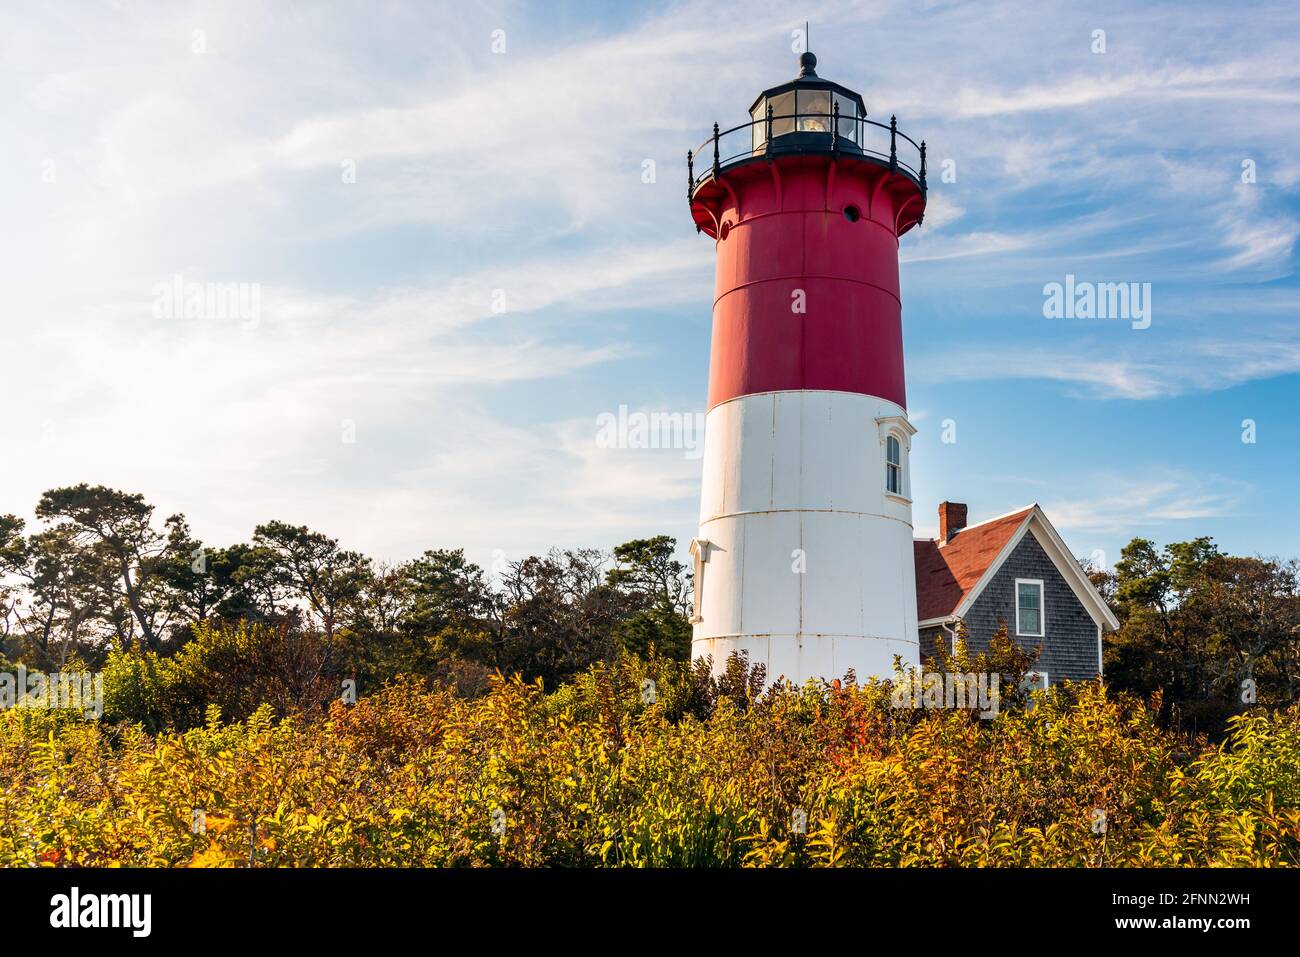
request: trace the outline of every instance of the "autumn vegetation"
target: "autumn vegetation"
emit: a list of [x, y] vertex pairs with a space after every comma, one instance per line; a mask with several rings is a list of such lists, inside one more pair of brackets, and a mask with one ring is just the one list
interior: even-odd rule
[[573, 550], [519, 560], [490, 576], [453, 550], [439, 550], [384, 568], [321, 533], [275, 521], [257, 527], [248, 543], [213, 548], [195, 540], [182, 515], [159, 524], [142, 497], [81, 485], [45, 493], [35, 512], [40, 528], [0, 515], [0, 611], [5, 667], [103, 674], [104, 713], [98, 718], [63, 709], [9, 708], [0, 717], [0, 866], [185, 866], [1293, 866], [1300, 863], [1300, 707], [1295, 702], [1300, 613], [1294, 562], [1222, 555], [1207, 539], [1160, 548], [1136, 539], [1112, 572], [1093, 572], [1124, 624], [1106, 645], [1107, 679], [1026, 692], [1019, 678], [1036, 654], [1001, 635], [988, 647], [928, 663], [939, 671], [992, 671], [1003, 675], [1003, 706], [993, 719], [964, 708], [898, 708], [888, 680], [785, 683], [734, 657], [720, 674], [688, 658], [690, 581], [668, 537], [631, 541], [610, 554]]

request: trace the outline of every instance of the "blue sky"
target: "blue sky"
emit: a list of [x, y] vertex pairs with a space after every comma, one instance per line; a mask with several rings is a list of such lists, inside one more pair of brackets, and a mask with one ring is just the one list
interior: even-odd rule
[[[601, 448], [596, 417], [618, 410], [702, 412], [706, 389], [713, 249], [689, 224], [683, 156], [712, 126], [739, 123], [757, 91], [793, 76], [792, 32], [808, 18], [820, 73], [863, 92], [870, 112], [929, 142], [932, 172], [953, 160], [955, 182], [933, 176], [927, 223], [903, 239], [902, 272], [916, 530], [932, 534], [940, 498], [969, 502], [973, 521], [1038, 501], [1080, 556], [1100, 549], [1109, 563], [1135, 534], [1165, 542], [1208, 533], [1233, 552], [1296, 555], [1300, 341], [1295, 245], [1300, 229], [1300, 10], [1289, 4], [808, 4], [706, 2], [674, 4], [17, 4], [0, 11], [0, 198], [8, 227], [0, 254], [7, 413], [0, 428], [0, 510], [28, 514], [43, 488], [83, 480], [144, 492], [163, 515], [180, 510], [214, 544], [243, 539], [271, 517], [311, 525], [381, 558], [400, 561], [428, 547], [463, 546], [478, 561], [665, 532], [689, 539], [698, 507], [699, 460], [680, 451]], [[1070, 274], [1087, 281], [1151, 283], [1152, 324], [1043, 318], [1043, 287]], [[245, 283], [259, 291], [259, 319], [158, 317], [155, 288], [179, 275], [191, 283]], [[1242, 420], [1256, 422], [1257, 442], [1242, 443]], [[956, 443], [940, 441], [945, 419], [956, 423]]]

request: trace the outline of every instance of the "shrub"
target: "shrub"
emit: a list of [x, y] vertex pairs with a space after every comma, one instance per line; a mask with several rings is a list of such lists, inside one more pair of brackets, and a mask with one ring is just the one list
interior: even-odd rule
[[550, 696], [537, 684], [494, 676], [489, 693], [471, 701], [415, 680], [399, 680], [350, 706], [335, 700], [322, 712], [312, 694], [281, 717], [225, 684], [244, 666], [225, 656], [255, 636], [246, 633], [229, 647], [209, 634], [203, 660], [235, 669], [214, 685], [199, 682], [184, 661], [115, 661], [113, 699], [119, 712], [192, 714], [209, 691], [221, 702], [192, 728], [149, 733], [141, 724], [17, 710], [0, 715], [0, 865], [453, 866], [1070, 866], [1295, 865], [1300, 862], [1300, 710], [1251, 712], [1235, 721], [1219, 748], [1160, 729], [1149, 706], [1091, 683], [1036, 693], [1033, 709], [1010, 708], [988, 721], [968, 711], [895, 709], [886, 683], [779, 685], [760, 691], [762, 672], [734, 659], [718, 679], [700, 664], [658, 659], [595, 666]]
[[168, 728], [192, 728], [203, 724], [208, 707], [215, 705], [226, 719], [243, 720], [265, 703], [279, 716], [299, 711], [321, 710], [342, 693], [341, 680], [346, 673], [345, 636], [331, 640], [309, 633], [294, 633], [283, 627], [249, 624], [227, 625], [216, 622], [201, 622], [194, 627], [194, 638], [170, 658], [152, 653], [111, 651], [104, 668], [105, 717], [110, 721], [125, 720], [136, 722], [152, 732]]

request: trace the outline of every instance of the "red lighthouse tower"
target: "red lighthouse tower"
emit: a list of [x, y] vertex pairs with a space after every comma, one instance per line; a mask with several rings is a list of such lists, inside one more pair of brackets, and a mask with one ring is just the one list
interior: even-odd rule
[[918, 662], [908, 451], [913, 430], [906, 413], [898, 258], [898, 237], [922, 221], [926, 203], [925, 148], [889, 124], [870, 119], [860, 94], [817, 76], [815, 55], [803, 53], [798, 78], [762, 92], [750, 109], [750, 121], [714, 136], [688, 158], [690, 209], [697, 229], [715, 240], [717, 258], [700, 528], [692, 547], [696, 576], [693, 652], [721, 664], [733, 650], [790, 679], [890, 673], [894, 656]]

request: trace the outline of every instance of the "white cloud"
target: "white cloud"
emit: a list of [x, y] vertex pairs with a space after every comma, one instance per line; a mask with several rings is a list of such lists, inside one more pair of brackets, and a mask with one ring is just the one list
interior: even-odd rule
[[[690, 305], [703, 379], [713, 256], [686, 219], [683, 156], [713, 121], [738, 122], [756, 90], [793, 73], [786, 5], [697, 3], [637, 12], [633, 20], [555, 27], [544, 7], [468, 8], [449, 19], [397, 4], [372, 17], [347, 4], [323, 5], [309, 17], [268, 4], [88, 8], [75, 19], [0, 13], [0, 52], [15, 82], [6, 131], [11, 172], [0, 184], [10, 228], [0, 240], [7, 308], [0, 322], [11, 401], [3, 446], [21, 465], [0, 470], [0, 511], [21, 510], [54, 483], [98, 480], [146, 492], [164, 510], [183, 509], [216, 539], [246, 535], [254, 522], [276, 516], [308, 522], [389, 557], [443, 542], [519, 550], [690, 525], [699, 464], [670, 453], [615, 453], [590, 443], [573, 394], [596, 408], [663, 396], [675, 350], [644, 312]], [[1279, 27], [1197, 13], [1193, 29], [1227, 31], [1189, 57], [1157, 14], [1120, 19], [1108, 61], [1066, 58], [1065, 9], [823, 3], [808, 12], [823, 74], [861, 87], [877, 117], [897, 109], [902, 128], [929, 136], [933, 178], [944, 155], [957, 160], [958, 182], [934, 185], [925, 227], [907, 237], [902, 258], [938, 281], [1030, 286], [1069, 262], [1125, 258], [1136, 272], [1238, 282], [1220, 313], [1294, 314], [1292, 299], [1244, 285], [1289, 274], [1298, 225], [1277, 192], [1294, 186], [1296, 70]], [[1035, 350], [993, 325], [960, 357], [908, 353], [913, 379], [1049, 378], [1090, 397], [1154, 398], [1300, 370], [1300, 345], [1281, 328], [1238, 325], [1240, 338], [1174, 332], [1157, 351], [1060, 344]], [[148, 315], [151, 288], [179, 273], [189, 280], [259, 282], [265, 314], [256, 329], [209, 321], [160, 322]], [[611, 363], [662, 353], [664, 373], [601, 377]], [[1245, 150], [1260, 160], [1259, 193], [1231, 189]], [[489, 56], [490, 28], [508, 27], [509, 54]], [[340, 443], [342, 419], [356, 421], [358, 443]], [[341, 182], [342, 160], [357, 162], [357, 183]], [[190, 50], [195, 27], [206, 30], [206, 53]], [[641, 182], [643, 160], [656, 161], [656, 183]], [[1004, 39], [1013, 20], [1029, 53]], [[39, 182], [46, 161], [57, 165], [56, 183]]]
[[[1229, 388], [1246, 382], [1300, 372], [1300, 340], [1275, 338], [1257, 340], [1203, 339], [1188, 343], [1152, 345], [1140, 356], [1078, 345], [1069, 349], [1021, 348], [1013, 352], [954, 346], [944, 353], [914, 356], [911, 366], [914, 377], [927, 382], [950, 381], [1040, 380], [1067, 384], [1070, 394], [1082, 398], [1151, 400]], [[1125, 335], [1144, 336], [1147, 331], [1124, 331]]]
[[1273, 271], [1287, 271], [1300, 229], [1300, 221], [1292, 217], [1273, 214], [1260, 215], [1261, 189], [1255, 184], [1239, 184], [1235, 190], [1235, 200], [1221, 213], [1220, 222], [1223, 230], [1224, 244], [1236, 252], [1222, 262], [1223, 268], [1231, 270], [1244, 269], [1269, 269]]
[[[1260, 74], [1258, 62], [1242, 61], [1203, 67], [1172, 65], [1163, 68], [1135, 70], [1114, 75], [1078, 75], [1051, 84], [1031, 85], [1006, 93], [987, 89], [962, 88], [955, 97], [955, 112], [961, 117], [990, 117], [1016, 113], [1084, 107], [1098, 102], [1119, 100], [1130, 102], [1137, 97], [1156, 97], [1165, 100], [1172, 96], [1219, 99], [1231, 96], [1260, 95]], [[1293, 67], [1288, 69], [1279, 64], [1272, 76], [1289, 79], [1297, 75]]]
[[1144, 468], [1140, 479], [1110, 474], [1089, 476], [1084, 485], [1108, 489], [1104, 494], [1080, 497], [1052, 497], [1042, 503], [1053, 524], [1061, 530], [1078, 530], [1092, 532], [1122, 532], [1140, 527], [1184, 521], [1226, 517], [1236, 514], [1252, 491], [1250, 483], [1218, 475], [1190, 473], [1174, 469], [1148, 466]]
[[918, 240], [916, 244], [900, 253], [900, 263], [915, 263], [998, 254], [1025, 248], [1026, 238], [994, 232], [972, 232], [970, 233], [945, 236], [932, 240], [927, 237]]

